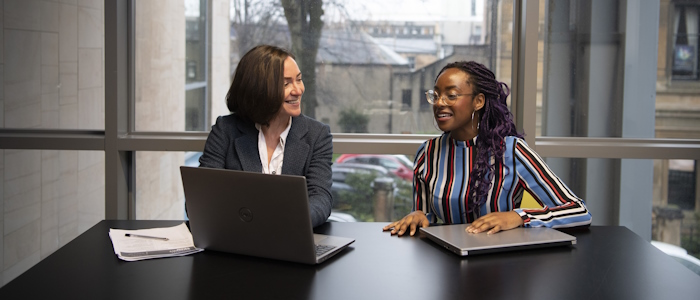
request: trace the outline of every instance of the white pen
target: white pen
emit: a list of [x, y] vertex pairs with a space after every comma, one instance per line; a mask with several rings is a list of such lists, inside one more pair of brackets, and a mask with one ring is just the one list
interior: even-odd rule
[[128, 237], [137, 237], [142, 238], [155, 239], [160, 240], [167, 241], [170, 239], [163, 237], [159, 237], [149, 236], [133, 234], [126, 233], [125, 236]]

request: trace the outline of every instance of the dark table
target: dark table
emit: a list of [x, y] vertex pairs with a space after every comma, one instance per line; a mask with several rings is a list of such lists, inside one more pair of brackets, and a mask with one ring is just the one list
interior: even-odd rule
[[461, 258], [422, 237], [392, 237], [380, 229], [387, 223], [328, 223], [317, 228], [315, 232], [355, 238], [356, 242], [343, 252], [320, 265], [314, 266], [208, 251], [184, 257], [155, 259], [135, 262], [120, 261], [114, 253], [108, 234], [109, 228], [136, 229], [177, 225], [182, 221], [106, 221], [99, 223], [0, 289], [0, 299], [217, 299], [222, 298], [255, 299], [542, 299], [700, 299], [700, 277], [652, 246], [625, 227], [601, 226], [566, 231], [578, 238], [578, 245], [545, 249], [536, 249]]

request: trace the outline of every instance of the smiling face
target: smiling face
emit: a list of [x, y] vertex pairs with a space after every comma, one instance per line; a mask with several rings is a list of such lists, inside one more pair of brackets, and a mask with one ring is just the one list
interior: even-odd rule
[[284, 100], [279, 113], [279, 117], [298, 116], [301, 114], [301, 109], [300, 102], [305, 89], [303, 84], [301, 72], [295, 60], [291, 57], [287, 57], [284, 62]]
[[[475, 95], [473, 87], [469, 82], [469, 74], [457, 68], [451, 68], [444, 71], [437, 79], [434, 89], [441, 99], [436, 102], [433, 106], [434, 117], [440, 130], [445, 131], [450, 131], [452, 138], [464, 141], [469, 140], [477, 135], [478, 113], [475, 113], [472, 122], [472, 113], [482, 108], [484, 104], [484, 95], [480, 93]], [[454, 105], [449, 106], [444, 102], [448, 98], [455, 99]]]

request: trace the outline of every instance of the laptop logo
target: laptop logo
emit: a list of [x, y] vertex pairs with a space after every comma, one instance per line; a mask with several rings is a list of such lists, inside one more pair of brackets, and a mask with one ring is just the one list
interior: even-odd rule
[[251, 210], [245, 207], [244, 207], [239, 210], [239, 217], [245, 222], [251, 222], [253, 218], [253, 214]]

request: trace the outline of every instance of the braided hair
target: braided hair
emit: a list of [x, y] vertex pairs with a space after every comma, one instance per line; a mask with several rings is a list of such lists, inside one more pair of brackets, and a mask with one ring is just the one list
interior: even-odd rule
[[[485, 203], [489, 189], [493, 183], [494, 175], [495, 161], [501, 161], [505, 150], [504, 137], [509, 136], [515, 136], [520, 138], [524, 137], [516, 131], [516, 127], [512, 119], [512, 115], [507, 106], [506, 100], [510, 92], [507, 84], [497, 81], [493, 72], [481, 64], [473, 61], [460, 61], [447, 64], [438, 74], [435, 81], [446, 69], [455, 68], [469, 74], [467, 84], [472, 85], [473, 93], [477, 94], [482, 93], [485, 97], [484, 106], [476, 112], [478, 119], [477, 158], [473, 168], [470, 172], [469, 188], [474, 191], [472, 201], [476, 205], [470, 205], [470, 213]], [[492, 155], [495, 159], [493, 163], [489, 162]]]

